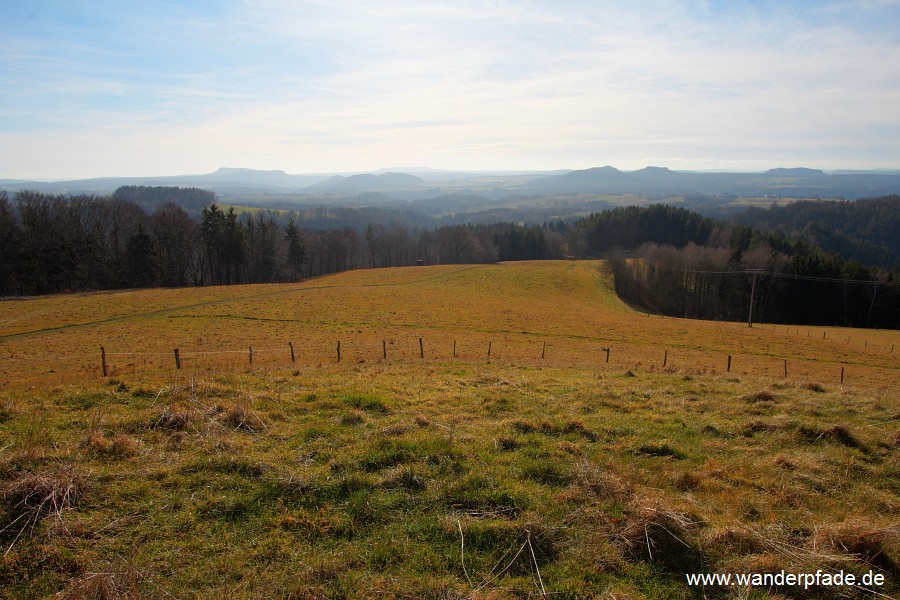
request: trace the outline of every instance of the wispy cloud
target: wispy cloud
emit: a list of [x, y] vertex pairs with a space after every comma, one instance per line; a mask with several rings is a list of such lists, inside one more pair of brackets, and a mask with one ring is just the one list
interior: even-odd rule
[[608, 163], [635, 169], [651, 162], [676, 166], [804, 164], [825, 167], [899, 166], [900, 80], [900, 5], [896, 2], [586, 2], [359, 2], [250, 0], [221, 3], [158, 3], [120, 8], [87, 3], [14, 2], [10, 32], [0, 43], [0, 148], [4, 148], [2, 177], [198, 172], [225, 164], [296, 171], [338, 171], [411, 163], [452, 168], [576, 168]]

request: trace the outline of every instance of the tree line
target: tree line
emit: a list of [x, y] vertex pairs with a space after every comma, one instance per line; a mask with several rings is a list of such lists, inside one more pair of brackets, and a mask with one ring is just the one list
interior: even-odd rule
[[[453, 225], [427, 229], [413, 228], [401, 223], [372, 223], [363, 230], [347, 227], [323, 230], [305, 228], [297, 214], [284, 211], [262, 211], [238, 214], [233, 207], [222, 210], [211, 192], [173, 188], [126, 188], [109, 197], [85, 195], [51, 195], [28, 191], [17, 192], [13, 198], [0, 190], [0, 296], [32, 295], [91, 290], [164, 286], [172, 287], [250, 283], [287, 282], [356, 268], [455, 263], [483, 263], [504, 260], [563, 258], [563, 235], [541, 227], [506, 223], [487, 225]], [[194, 208], [201, 197], [207, 201], [196, 218], [180, 205], [182, 192]], [[157, 201], [162, 193], [168, 200], [147, 213], [142, 207], [139, 199], [152, 197]]]
[[748, 320], [761, 321], [782, 323], [891, 328], [900, 328], [900, 283], [892, 272], [878, 267], [868, 267], [857, 261], [823, 250], [805, 238], [776, 231], [763, 231], [713, 220], [679, 208], [660, 205], [647, 208], [629, 207], [592, 215], [574, 225], [588, 254], [607, 253], [617, 294], [626, 301], [649, 311], [670, 316], [716, 320]]
[[736, 222], [757, 229], [777, 231], [799, 236], [824, 250], [835, 252], [844, 257], [854, 259], [864, 264], [878, 266], [896, 271], [900, 266], [900, 196], [895, 195], [862, 201], [798, 201], [765, 209], [754, 207], [734, 217]]
[[[538, 225], [510, 223], [447, 225], [424, 229], [401, 222], [375, 222], [362, 227], [312, 228], [293, 211], [267, 211], [238, 214], [233, 207], [222, 209], [211, 192], [173, 188], [126, 188], [109, 197], [48, 195], [29, 191], [17, 192], [12, 199], [0, 190], [0, 295], [30, 295], [89, 290], [163, 286], [170, 287], [292, 281], [356, 268], [391, 267], [417, 264], [486, 263], [502, 260], [529, 260], [609, 257], [618, 294], [628, 302], [665, 315], [730, 320], [747, 318], [752, 294], [754, 320], [827, 325], [900, 327], [900, 287], [892, 272], [822, 250], [806, 237], [718, 221], [672, 205], [615, 208], [571, 222], [557, 220]], [[195, 217], [180, 205], [181, 193], [195, 209], [202, 198], [207, 202]], [[168, 200], [147, 213], [138, 202], [149, 197]]]

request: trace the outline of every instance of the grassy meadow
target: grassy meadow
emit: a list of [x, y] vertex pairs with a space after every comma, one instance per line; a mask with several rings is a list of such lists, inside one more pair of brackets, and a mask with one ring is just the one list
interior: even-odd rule
[[[619, 302], [601, 262], [540, 262], [355, 271], [295, 284], [109, 292], [0, 301], [0, 597], [127, 598], [356, 598], [383, 597], [427, 598], [879, 598], [900, 594], [900, 369], [898, 332], [700, 322], [643, 315]], [[886, 585], [873, 588], [691, 588], [684, 573], [776, 571], [882, 573]], [[100, 346], [106, 351], [107, 376], [101, 374]], [[176, 370], [173, 349], [178, 348], [183, 367]]]

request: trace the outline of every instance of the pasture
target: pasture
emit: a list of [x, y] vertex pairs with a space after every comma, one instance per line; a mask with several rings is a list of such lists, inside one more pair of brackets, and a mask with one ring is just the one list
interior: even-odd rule
[[[618, 301], [601, 262], [540, 262], [355, 271], [295, 284], [93, 293], [0, 302], [0, 528], [0, 597], [132, 598], [137, 597], [681, 598], [880, 597], [857, 587], [802, 589], [691, 588], [685, 584], [685, 572], [876, 571], [888, 579], [875, 593], [896, 595], [900, 540], [900, 374], [896, 332], [688, 321], [640, 314]], [[107, 375], [102, 374], [100, 346], [106, 353]]]

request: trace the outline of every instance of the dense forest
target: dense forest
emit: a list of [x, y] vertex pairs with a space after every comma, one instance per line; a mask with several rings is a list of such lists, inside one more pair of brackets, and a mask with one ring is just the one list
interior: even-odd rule
[[[221, 210], [211, 193], [196, 219], [181, 206], [178, 188], [165, 188], [169, 201], [147, 214], [137, 202], [146, 191], [111, 197], [47, 195], [28, 191], [17, 192], [11, 201], [6, 192], [0, 191], [0, 295], [5, 296], [120, 288], [282, 282], [357, 268], [414, 265], [420, 260], [427, 264], [492, 262], [497, 260], [563, 258], [563, 235], [543, 227], [512, 224], [442, 226], [431, 230], [413, 229], [403, 224], [372, 224], [362, 230], [346, 227], [324, 230], [306, 229], [292, 213], [264, 212], [239, 214], [232, 208]], [[190, 201], [195, 201], [200, 190], [184, 190]]]
[[733, 218], [736, 223], [758, 229], [781, 232], [802, 237], [820, 248], [863, 263], [897, 271], [900, 265], [900, 196], [895, 195], [863, 201], [801, 201], [783, 205], [776, 205], [768, 209], [752, 208]]
[[[385, 220], [355, 227], [311, 228], [297, 213], [273, 210], [239, 214], [232, 208], [220, 209], [212, 192], [180, 188], [121, 188], [112, 197], [53, 195], [22, 191], [12, 197], [0, 190], [0, 296], [122, 288], [284, 282], [352, 269], [426, 264], [477, 263], [512, 260], [610, 257], [618, 294], [631, 303], [662, 314], [707, 319], [747, 319], [753, 294], [753, 320], [814, 324], [879, 327], [900, 327], [900, 284], [891, 272], [821, 249], [810, 236], [717, 221], [681, 208], [664, 205], [619, 208], [592, 214], [573, 223], [554, 221], [538, 225], [507, 223], [451, 225], [426, 228]], [[895, 198], [869, 201], [884, 221], [897, 217]]]
[[575, 224], [576, 235], [571, 237], [586, 246], [581, 250], [587, 254], [608, 253], [617, 292], [626, 301], [656, 313], [692, 318], [720, 320], [748, 320], [751, 316], [751, 295], [753, 300], [753, 321], [862, 327], [900, 328], [900, 283], [892, 272], [878, 267], [867, 267], [859, 262], [822, 249], [802, 237], [719, 222], [679, 208], [658, 205], [647, 208], [629, 207], [595, 214]]

